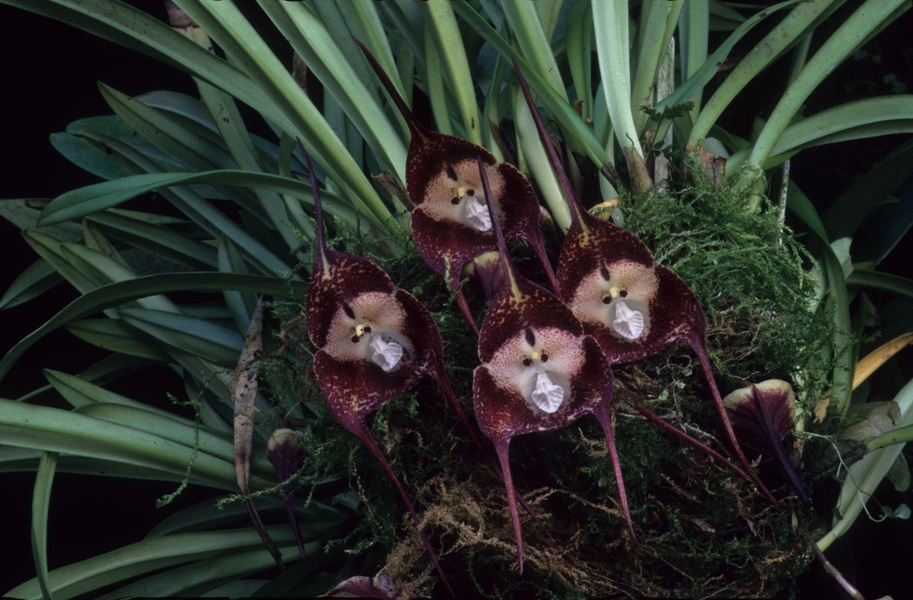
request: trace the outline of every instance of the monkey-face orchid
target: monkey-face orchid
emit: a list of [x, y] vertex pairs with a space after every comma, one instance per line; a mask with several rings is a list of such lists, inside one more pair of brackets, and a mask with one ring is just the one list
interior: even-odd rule
[[[584, 414], [593, 413], [602, 426], [613, 463], [622, 507], [632, 538], [634, 533], [615, 447], [610, 414], [613, 380], [611, 369], [595, 339], [585, 334], [581, 323], [561, 300], [543, 288], [521, 277], [509, 261], [506, 244], [495, 215], [493, 225], [497, 238], [503, 278], [482, 324], [479, 341], [479, 354], [482, 364], [474, 372], [473, 391], [476, 418], [483, 433], [492, 440], [501, 465], [514, 529], [520, 572], [523, 566], [522, 538], [508, 454], [510, 440], [517, 435], [562, 428]], [[484, 187], [488, 187], [481, 158], [478, 163]]]
[[583, 324], [585, 331], [596, 339], [611, 364], [631, 362], [656, 353], [677, 342], [687, 342], [697, 356], [714, 399], [720, 418], [732, 447], [749, 476], [763, 494], [773, 501], [774, 499], [748, 461], [736, 438], [715, 381], [705, 342], [706, 320], [696, 296], [683, 280], [667, 267], [655, 264], [652, 253], [640, 239], [618, 226], [590, 215], [583, 208], [573, 191], [536, 109], [529, 90], [515, 60], [514, 66], [541, 139], [549, 155], [569, 207], [572, 221], [560, 253], [557, 270], [558, 292]]
[[317, 218], [317, 240], [307, 301], [306, 316], [309, 337], [318, 350], [313, 361], [318, 384], [335, 419], [366, 446], [380, 463], [396, 487], [409, 511], [427, 552], [445, 584], [449, 587], [436, 555], [427, 538], [420, 528], [418, 517], [408, 495], [369, 431], [366, 418], [385, 403], [410, 390], [426, 375], [436, 380], [468, 429], [476, 436], [447, 379], [444, 368], [442, 339], [433, 318], [419, 301], [402, 289], [397, 289], [387, 274], [372, 260], [328, 249], [325, 239], [319, 190], [309, 156], [305, 153], [312, 187]]
[[[363, 52], [408, 125], [412, 136], [407, 156], [406, 175], [406, 190], [414, 208], [411, 218], [413, 238], [420, 255], [431, 269], [445, 277], [451, 292], [456, 292], [458, 304], [467, 322], [476, 334], [478, 330], [465, 297], [460, 290], [460, 279], [464, 269], [473, 259], [496, 248], [491, 211], [496, 209], [504, 227], [503, 234], [508, 242], [523, 239], [533, 248], [553, 286], [557, 282], [547, 256], [539, 229], [540, 205], [534, 190], [523, 174], [510, 164], [497, 162], [496, 157], [482, 147], [463, 139], [431, 131], [420, 124], [399, 94], [390, 79], [367, 49], [359, 43]], [[479, 155], [484, 163], [493, 203], [487, 202], [476, 161]]]

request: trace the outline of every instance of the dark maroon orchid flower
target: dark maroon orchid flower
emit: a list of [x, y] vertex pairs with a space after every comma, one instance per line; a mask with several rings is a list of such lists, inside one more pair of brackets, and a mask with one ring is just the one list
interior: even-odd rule
[[277, 479], [282, 485], [286, 515], [294, 534], [301, 558], [306, 562], [306, 554], [294, 506], [294, 500], [291, 485], [288, 481], [295, 473], [304, 461], [305, 453], [302, 443], [303, 434], [287, 428], [282, 428], [274, 431], [268, 440], [267, 449], [267, 457], [276, 470]]
[[464, 268], [477, 257], [496, 248], [489, 206], [483, 193], [475, 158], [482, 157], [499, 216], [504, 226], [504, 236], [510, 242], [520, 239], [526, 240], [538, 256], [552, 285], [556, 286], [556, 279], [547, 257], [539, 228], [540, 206], [533, 188], [522, 173], [510, 164], [497, 162], [496, 158], [483, 147], [459, 138], [431, 131], [420, 124], [371, 53], [356, 40], [407, 123], [412, 135], [407, 157], [406, 182], [407, 193], [414, 207], [411, 218], [413, 239], [421, 256], [431, 269], [445, 277], [451, 292], [456, 292], [458, 304], [467, 321], [477, 334], [478, 329], [460, 288], [460, 281]]
[[610, 364], [632, 362], [654, 354], [677, 342], [689, 343], [698, 358], [732, 447], [749, 476], [768, 498], [774, 499], [749, 463], [734, 434], [715, 381], [705, 342], [706, 320], [696, 296], [683, 280], [667, 267], [655, 264], [652, 253], [640, 239], [622, 228], [588, 214], [576, 198], [533, 102], [529, 90], [515, 60], [515, 69], [544, 146], [548, 152], [568, 203], [572, 221], [560, 253], [557, 270], [558, 292], [583, 324], [585, 331], [597, 340]]
[[402, 289], [397, 289], [387, 274], [370, 259], [331, 250], [326, 246], [319, 190], [309, 156], [305, 152], [314, 198], [317, 224], [314, 262], [307, 300], [306, 316], [309, 338], [318, 349], [313, 361], [318, 383], [336, 420], [364, 443], [380, 463], [398, 490], [412, 517], [426, 550], [445, 584], [446, 580], [430, 543], [419, 527], [419, 521], [411, 501], [385, 457], [369, 433], [366, 418], [382, 405], [410, 390], [425, 376], [434, 378], [470, 432], [476, 435], [450, 385], [444, 368], [442, 339], [433, 318], [418, 300]]
[[[510, 439], [521, 434], [563, 428], [582, 415], [590, 413], [596, 416], [602, 426], [614, 467], [621, 504], [631, 536], [635, 538], [614, 441], [610, 409], [613, 386], [612, 371], [595, 339], [585, 334], [581, 323], [561, 300], [540, 286], [520, 276], [510, 262], [497, 215], [492, 215], [503, 278], [483, 321], [479, 341], [479, 354], [482, 364], [474, 372], [473, 391], [476, 418], [483, 433], [492, 440], [501, 465], [516, 540], [520, 573], [523, 567], [522, 538], [508, 453]], [[477, 163], [486, 197], [492, 199], [483, 162], [480, 157]]]
[[729, 412], [733, 425], [747, 448], [763, 453], [772, 453], [803, 503], [808, 506], [810, 501], [807, 493], [792, 463], [783, 446], [783, 437], [794, 428], [795, 398], [791, 385], [783, 380], [768, 380], [739, 389], [727, 395], [723, 400], [724, 404]]

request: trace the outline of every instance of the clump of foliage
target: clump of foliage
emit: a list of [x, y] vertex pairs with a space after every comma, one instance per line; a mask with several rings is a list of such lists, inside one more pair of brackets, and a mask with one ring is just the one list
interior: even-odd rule
[[[0, 399], [0, 466], [36, 473], [32, 520], [36, 577], [4, 593], [23, 597], [97, 595], [310, 595], [324, 593], [349, 575], [387, 572], [405, 595], [440, 595], [446, 592], [381, 468], [329, 415], [312, 368], [314, 354], [303, 317], [315, 247], [314, 188], [296, 177], [307, 170], [296, 137], [318, 164], [314, 170], [337, 249], [377, 260], [399, 286], [423, 300], [442, 333], [450, 380], [465, 411], [470, 411], [477, 344], [455, 302], [454, 288], [426, 268], [410, 238], [410, 200], [405, 193], [409, 134], [351, 38], [363, 40], [408, 106], [427, 106], [425, 127], [482, 146], [498, 161], [515, 162], [539, 191], [546, 249], [554, 261], [572, 218], [509, 66], [515, 57], [552, 128], [576, 186], [618, 206], [610, 217], [639, 237], [694, 290], [708, 318], [707, 344], [723, 390], [772, 376], [791, 381], [800, 400], [795, 438], [807, 446], [799, 471], [818, 477], [837, 474], [827, 436], [842, 428], [851, 404], [870, 404], [862, 380], [909, 342], [912, 284], [907, 278], [875, 270], [910, 226], [909, 213], [880, 214], [883, 198], [902, 191], [913, 153], [906, 143], [828, 206], [789, 180], [788, 170], [808, 147], [912, 131], [913, 97], [904, 94], [862, 99], [803, 114], [803, 103], [854, 50], [909, 8], [909, 0], [781, 2], [751, 13], [730, 2], [646, 0], [634, 6], [625, 1], [307, 2], [174, 0], [160, 14], [117, 0], [0, 0], [74, 25], [180, 68], [194, 78], [197, 97], [161, 91], [132, 97], [104, 85], [99, 89], [115, 114], [76, 121], [52, 140], [64, 156], [106, 181], [50, 198], [0, 201], [0, 215], [20, 229], [37, 256], [0, 299], [3, 308], [29, 302], [63, 282], [80, 296], [9, 350], [0, 363], [0, 378], [40, 339], [61, 327], [111, 355], [81, 373], [46, 371], [48, 385], [16, 400]], [[600, 595], [757, 596], [788, 590], [798, 573], [848, 529], [899, 457], [913, 420], [913, 387], [903, 377], [879, 376], [878, 395], [895, 403], [877, 435], [858, 441], [868, 455], [852, 466], [826, 526], [791, 499], [773, 505], [717, 461], [647, 423], [636, 407], [647, 406], [668, 423], [725, 453], [722, 428], [692, 353], [675, 346], [633, 363], [615, 366], [614, 422], [638, 545], [625, 536], [612, 466], [598, 427], [584, 419], [563, 430], [517, 437], [510, 452], [517, 488], [544, 524], [525, 518], [526, 570], [519, 576], [503, 484], [434, 384], [427, 381], [376, 411], [371, 432], [414, 499], [425, 531], [456, 594], [502, 598], [535, 594], [560, 598]], [[133, 544], [57, 569], [48, 559], [48, 510], [57, 472], [155, 479], [218, 490], [230, 500], [221, 511], [208, 501], [183, 509]], [[238, 443], [232, 391], [259, 295], [269, 297], [252, 405], [252, 443]], [[783, 56], [793, 63], [772, 106], [745, 101], [738, 114], [767, 116], [748, 140], [720, 126], [745, 87]], [[195, 415], [112, 392], [109, 385], [161, 365], [177, 375], [176, 398], [193, 405]], [[279, 427], [297, 429], [307, 452], [291, 480], [277, 481], [265, 444]], [[307, 560], [304, 564], [281, 503], [283, 485], [292, 484]], [[527, 246], [510, 248], [521, 273], [543, 283], [546, 273]], [[763, 459], [760, 472], [778, 498], [792, 494]], [[463, 287], [480, 322], [487, 308], [472, 280]], [[141, 209], [131, 201], [152, 191], [167, 210]], [[748, 43], [754, 49], [718, 78], [719, 67]], [[249, 524], [250, 514], [237, 499], [257, 508], [266, 526], [259, 534]], [[250, 479], [237, 495], [243, 467]]]

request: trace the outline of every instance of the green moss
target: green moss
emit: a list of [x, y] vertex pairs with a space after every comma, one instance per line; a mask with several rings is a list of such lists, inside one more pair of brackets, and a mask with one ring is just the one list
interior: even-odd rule
[[813, 282], [808, 273], [813, 260], [790, 230], [779, 222], [776, 210], [766, 203], [758, 213], [746, 211], [746, 194], [727, 188], [718, 190], [703, 176], [692, 173], [688, 183], [673, 193], [658, 189], [644, 196], [625, 200], [625, 225], [653, 249], [657, 262], [675, 270], [695, 292], [706, 314], [708, 323], [708, 348], [719, 375], [734, 381], [756, 381], [775, 377], [802, 383], [797, 388], [800, 402], [808, 403], [819, 397], [827, 384], [825, 377], [831, 366], [822, 356], [822, 342], [829, 327], [825, 314], [815, 310]]

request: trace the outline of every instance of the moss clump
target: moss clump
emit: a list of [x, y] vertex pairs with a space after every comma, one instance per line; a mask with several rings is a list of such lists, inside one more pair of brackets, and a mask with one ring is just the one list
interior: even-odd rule
[[673, 193], [660, 189], [625, 202], [625, 225], [653, 249], [657, 262], [675, 270], [697, 294], [708, 320], [708, 347], [719, 376], [735, 381], [756, 381], [775, 377], [801, 383], [797, 388], [799, 401], [807, 404], [818, 398], [827, 385], [826, 376], [831, 366], [823, 357], [821, 340], [827, 339], [828, 321], [822, 311], [816, 311], [814, 282], [808, 273], [813, 259], [778, 218], [777, 210], [765, 203], [759, 212], [748, 212], [746, 194], [728, 188], [716, 189], [706, 177], [692, 172], [689, 182]]

